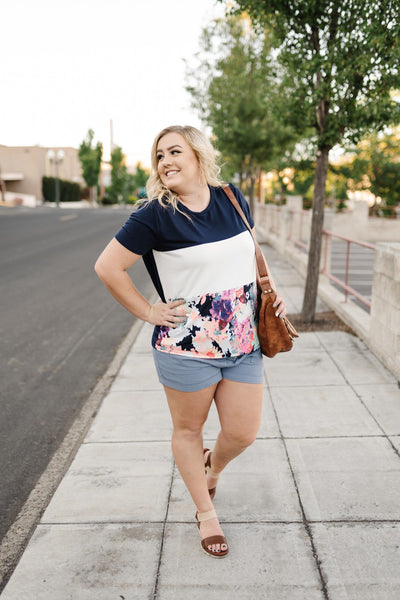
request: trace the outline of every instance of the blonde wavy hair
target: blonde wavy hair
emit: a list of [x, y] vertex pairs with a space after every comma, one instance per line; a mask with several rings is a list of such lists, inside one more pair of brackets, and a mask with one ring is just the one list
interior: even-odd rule
[[146, 187], [148, 201], [158, 200], [163, 207], [167, 203], [180, 212], [177, 206], [179, 198], [177, 194], [162, 183], [158, 171], [157, 149], [159, 141], [168, 133], [178, 133], [183, 137], [192, 149], [198, 159], [201, 173], [206, 183], [212, 186], [219, 187], [225, 183], [219, 178], [220, 168], [217, 163], [215, 149], [205, 135], [199, 130], [191, 126], [180, 126], [176, 125], [165, 128], [157, 135], [154, 141], [151, 152], [151, 172]]

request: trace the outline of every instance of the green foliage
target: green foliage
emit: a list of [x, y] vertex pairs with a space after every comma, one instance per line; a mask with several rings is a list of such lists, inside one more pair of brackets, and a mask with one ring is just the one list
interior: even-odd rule
[[260, 28], [271, 27], [275, 33], [274, 44], [276, 56], [283, 68], [280, 87], [286, 98], [286, 114], [288, 123], [313, 126], [317, 134], [316, 165], [308, 267], [302, 314], [304, 320], [309, 323], [314, 319], [317, 295], [328, 159], [331, 148], [343, 140], [355, 143], [368, 133], [400, 120], [400, 104], [391, 95], [392, 90], [400, 88], [400, 2], [384, 0], [236, 0], [233, 7], [240, 11], [247, 11]]
[[97, 186], [101, 165], [103, 148], [101, 143], [99, 142], [93, 147], [94, 130], [89, 129], [86, 139], [80, 145], [78, 153], [82, 168], [83, 177], [88, 187], [92, 187]]
[[396, 206], [400, 201], [400, 139], [399, 135], [386, 133], [387, 134], [374, 134], [360, 143], [355, 151], [355, 157], [352, 166], [352, 178], [355, 184], [356, 189], [367, 189], [376, 196], [381, 197], [386, 207]]
[[316, 128], [318, 135], [318, 148], [331, 148], [345, 136], [348, 140], [357, 141], [365, 134], [400, 119], [399, 103], [391, 97], [391, 91], [399, 87], [400, 81], [399, 67], [400, 61], [400, 3], [380, 0], [288, 0], [240, 0], [235, 3], [237, 9], [247, 11], [261, 27], [268, 26], [274, 29], [278, 59], [285, 68], [281, 87], [286, 91], [288, 114], [294, 124], [306, 122]]
[[149, 171], [143, 167], [142, 166], [140, 162], [139, 161], [136, 165], [136, 171], [134, 175], [132, 175], [132, 183], [134, 187], [136, 189], [145, 187], [148, 179], [149, 177]]
[[127, 170], [125, 162], [125, 157], [120, 147], [115, 147], [111, 153], [111, 184], [107, 189], [107, 197], [115, 203], [120, 202], [125, 202], [128, 196], [127, 185]]
[[293, 189], [294, 193], [302, 196], [306, 196], [314, 182], [315, 161], [308, 160], [304, 160], [293, 164], [294, 171], [292, 179]]
[[[60, 179], [59, 181], [60, 191], [60, 202], [72, 202], [80, 200], [80, 187], [78, 183], [76, 183]], [[43, 176], [42, 179], [42, 194], [45, 201], [50, 202], [56, 202], [56, 194], [55, 190], [56, 182], [56, 178]]]
[[118, 202], [118, 200], [114, 197], [108, 194], [101, 198], [101, 204], [104, 205], [110, 205], [117, 204]]
[[120, 147], [116, 147], [111, 154], [111, 184], [106, 191], [106, 195], [102, 200], [102, 204], [114, 204], [120, 202], [131, 204], [135, 204], [139, 198], [146, 197], [145, 187], [149, 175], [149, 171], [141, 166], [141, 162], [137, 162], [135, 174], [128, 173], [125, 163], [125, 157]]
[[213, 141], [220, 153], [225, 173], [237, 173], [241, 179], [250, 178], [249, 187], [253, 188], [259, 169], [271, 165], [275, 159], [283, 155], [286, 149], [294, 140], [293, 130], [282, 122], [279, 107], [282, 103], [282, 98], [277, 96], [274, 81], [274, 70], [269, 57], [271, 42], [268, 31], [258, 36], [251, 27], [249, 21], [243, 18], [232, 18], [216, 21], [210, 26], [203, 30], [201, 41], [202, 52], [197, 57], [199, 63], [187, 70], [188, 84], [187, 89], [192, 96], [192, 105], [198, 111], [201, 118], [212, 130]]

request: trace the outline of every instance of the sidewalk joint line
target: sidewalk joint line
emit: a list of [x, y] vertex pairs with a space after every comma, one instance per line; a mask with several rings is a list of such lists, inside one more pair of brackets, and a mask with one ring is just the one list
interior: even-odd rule
[[[354, 386], [357, 385], [362, 385], [360, 384], [352, 384], [345, 375], [343, 371], [331, 353], [330, 358], [344, 378], [346, 383], [349, 387], [354, 393], [362, 405], [382, 432], [383, 432], [383, 437], [385, 437], [394, 452], [399, 459], [400, 457], [400, 452], [391, 440], [389, 436], [385, 431], [375, 416], [363, 400], [361, 396], [357, 391]], [[378, 382], [374, 384], [378, 384], [382, 385], [386, 382]], [[326, 347], [321, 339], [321, 343], [324, 348]], [[397, 433], [392, 435], [398, 435]], [[382, 365], [386, 369], [386, 368]]]
[[171, 496], [172, 492], [173, 480], [174, 482], [175, 463], [172, 458], [172, 464], [170, 485], [168, 494], [167, 503], [163, 524], [161, 536], [161, 540], [159, 554], [156, 576], [153, 591], [152, 600], [156, 600], [158, 592], [159, 577], [160, 577], [161, 562], [163, 553], [165, 532], [168, 517], [170, 501]]
[[298, 500], [302, 517], [303, 525], [310, 542], [312, 553], [320, 579], [322, 592], [325, 600], [330, 600], [329, 597], [327, 585], [327, 580], [322, 569], [322, 562], [318, 555], [311, 527], [306, 515], [297, 481], [295, 475], [293, 467], [291, 463], [289, 454], [285, 438], [284, 438], [270, 389], [269, 388], [269, 393], [272, 407], [274, 412], [278, 428], [280, 433], [286, 456], [289, 468], [290, 469]]
[[147, 439], [139, 440], [107, 440], [103, 441], [99, 440], [89, 441], [84, 441], [82, 445], [97, 445], [104, 444], [102, 445], [131, 444], [141, 444], [166, 443], [170, 443], [170, 438], [168, 439], [159, 439], [151, 440]]
[[[39, 528], [44, 527], [61, 526], [66, 527], [70, 526], [93, 525], [124, 525], [141, 525], [145, 524], [164, 525], [193, 525], [193, 521], [175, 520], [151, 520], [146, 519], [131, 521], [115, 520], [101, 521], [97, 520], [89, 521], [52, 521], [40, 522], [37, 527]], [[400, 519], [352, 518], [347, 519], [308, 519], [308, 524], [386, 524], [400, 524]], [[303, 520], [280, 520], [266, 519], [238, 520], [221, 519], [220, 523], [231, 525], [251, 525], [255, 524], [278, 525], [304, 525]]]
[[[384, 434], [378, 434], [362, 435], [352, 434], [354, 435], [348, 434], [350, 435], [337, 435], [315, 436], [282, 436], [287, 440], [306, 440], [310, 439], [310, 440], [314, 439], [318, 440], [323, 439], [358, 439], [381, 438], [385, 438], [388, 436]], [[400, 435], [400, 434], [393, 434], [396, 435]]]

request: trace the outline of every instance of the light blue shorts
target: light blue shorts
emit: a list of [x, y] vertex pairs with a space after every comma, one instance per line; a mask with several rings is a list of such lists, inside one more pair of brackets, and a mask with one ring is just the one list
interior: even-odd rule
[[153, 357], [160, 382], [166, 386], [181, 391], [198, 391], [215, 384], [224, 378], [233, 381], [258, 384], [264, 382], [263, 361], [260, 348], [252, 353], [229, 358], [217, 358], [211, 359], [166, 353], [153, 348]]

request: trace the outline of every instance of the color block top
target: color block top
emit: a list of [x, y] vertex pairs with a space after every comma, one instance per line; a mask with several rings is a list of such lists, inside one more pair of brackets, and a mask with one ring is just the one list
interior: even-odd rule
[[[254, 242], [245, 225], [222, 188], [210, 187], [210, 202], [202, 212], [195, 212], [178, 202], [180, 213], [169, 206], [163, 207], [156, 199], [145, 204], [133, 213], [115, 237], [125, 247], [134, 253], [142, 255], [147, 269], [161, 299], [167, 301], [179, 298], [185, 298], [188, 316], [186, 321], [175, 328], [155, 326], [152, 343], [155, 348], [161, 351], [207, 358], [229, 357], [249, 353], [259, 347], [255, 320], [257, 296]], [[254, 223], [246, 200], [237, 188], [230, 184], [252, 228]]]

